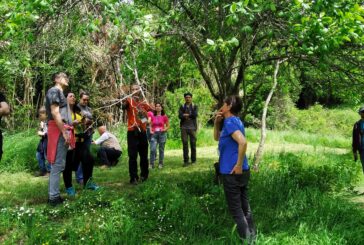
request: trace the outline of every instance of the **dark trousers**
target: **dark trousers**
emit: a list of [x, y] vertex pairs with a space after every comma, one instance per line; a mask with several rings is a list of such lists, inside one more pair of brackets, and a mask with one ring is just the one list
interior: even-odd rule
[[[364, 174], [364, 152], [360, 152], [360, 158], [362, 166], [363, 172]], [[1, 157], [0, 159], [1, 161]]]
[[189, 138], [191, 150], [191, 161], [194, 162], [196, 161], [196, 130], [189, 129], [185, 129], [181, 128], [181, 135], [183, 146], [183, 155], [184, 161], [186, 164], [189, 160], [189, 155], [188, 138]]
[[66, 164], [65, 169], [63, 173], [63, 177], [64, 183], [66, 188], [72, 187], [72, 171], [77, 171], [79, 165], [81, 161], [82, 163], [84, 183], [85, 184], [86, 184], [88, 180], [92, 177], [94, 164], [94, 160], [91, 154], [89, 149], [85, 143], [81, 142], [76, 142], [76, 148], [67, 152]]
[[248, 194], [247, 194], [249, 178], [250, 178], [250, 171], [245, 171], [240, 175], [236, 175], [224, 174], [222, 175], [224, 190], [229, 210], [237, 226], [238, 233], [241, 238], [248, 238], [255, 233], [255, 229], [251, 211], [248, 199]]
[[121, 155], [121, 151], [113, 148], [109, 148], [101, 146], [98, 150], [97, 154], [100, 159], [102, 164], [104, 164], [108, 166], [115, 166], [118, 159]]
[[136, 131], [128, 131], [127, 134], [128, 153], [129, 159], [129, 170], [130, 180], [131, 182], [139, 179], [138, 173], [137, 160], [138, 153], [139, 153], [140, 161], [141, 176], [145, 181], [148, 177], [149, 172], [148, 167], [148, 144], [146, 132], [142, 131], [134, 130]]
[[3, 149], [3, 138], [1, 130], [0, 133], [0, 162], [2, 157], [3, 152], [2, 147]]

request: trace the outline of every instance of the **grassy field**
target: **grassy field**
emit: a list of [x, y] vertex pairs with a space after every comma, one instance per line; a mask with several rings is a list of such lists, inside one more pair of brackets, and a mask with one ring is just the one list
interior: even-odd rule
[[[33, 154], [38, 139], [29, 132], [6, 136], [4, 161], [0, 167], [0, 244], [208, 244], [238, 244], [239, 240], [232, 219], [227, 211], [222, 187], [213, 184], [213, 164], [217, 159], [216, 144], [212, 139], [212, 129], [200, 130], [198, 145], [198, 161], [196, 165], [182, 168], [182, 152], [179, 148], [180, 144], [177, 140], [169, 140], [164, 169], [153, 169], [147, 182], [134, 186], [128, 185], [128, 173], [127, 158], [124, 154], [118, 166], [109, 170], [95, 168], [94, 175], [95, 179], [103, 188], [98, 192], [86, 191], [76, 184], [77, 194], [76, 198], [67, 200], [64, 205], [54, 208], [47, 206], [47, 178], [33, 176], [33, 171], [36, 167]], [[337, 135], [316, 135], [293, 131], [276, 132], [271, 130], [268, 135], [265, 155], [259, 172], [253, 172], [250, 184], [250, 193], [251, 205], [258, 232], [257, 244], [364, 244], [364, 209], [361, 201], [353, 201], [355, 194], [355, 186], [361, 175], [360, 163], [354, 163], [349, 152], [350, 138]], [[247, 129], [249, 156], [251, 157], [257, 146], [259, 130]], [[125, 150], [125, 135], [119, 134]]]

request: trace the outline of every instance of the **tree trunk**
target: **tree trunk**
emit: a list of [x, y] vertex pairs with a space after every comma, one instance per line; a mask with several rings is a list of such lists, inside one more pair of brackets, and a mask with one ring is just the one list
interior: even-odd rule
[[259, 167], [259, 164], [263, 155], [264, 146], [266, 138], [266, 119], [268, 107], [272, 97], [277, 85], [277, 77], [279, 69], [281, 63], [283, 63], [286, 59], [282, 60], [278, 60], [276, 63], [274, 72], [273, 77], [273, 84], [271, 89], [266, 99], [264, 106], [262, 115], [261, 136], [258, 148], [254, 157], [254, 165], [253, 165], [255, 170], [258, 171]]

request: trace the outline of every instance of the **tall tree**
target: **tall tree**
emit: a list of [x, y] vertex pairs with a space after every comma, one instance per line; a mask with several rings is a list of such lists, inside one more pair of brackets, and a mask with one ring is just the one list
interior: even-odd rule
[[173, 36], [184, 42], [187, 50], [193, 56], [200, 73], [212, 96], [221, 104], [225, 95], [242, 93], [244, 102], [243, 116], [245, 115], [263, 84], [264, 79], [260, 79], [259, 74], [252, 79], [247, 79], [250, 67], [257, 67], [272, 66], [274, 61], [287, 58], [289, 64], [295, 65], [300, 62], [314, 63], [329, 55], [334, 56], [338, 50], [348, 50], [353, 44], [362, 46], [363, 36], [363, 8], [358, 1], [341, 0], [337, 1], [327, 0], [312, 1], [304, 0], [297, 1], [259, 0], [247, 0], [241, 1], [219, 0], [210, 1], [196, 0], [178, 0], [172, 1], [152, 0], [136, 1], [147, 7], [154, 7], [158, 14], [164, 18], [157, 36]]

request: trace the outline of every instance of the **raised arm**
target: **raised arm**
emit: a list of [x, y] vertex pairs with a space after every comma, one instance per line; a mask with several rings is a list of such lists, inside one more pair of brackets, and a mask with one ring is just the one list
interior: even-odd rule
[[223, 117], [221, 112], [217, 112], [215, 117], [214, 124], [214, 137], [215, 141], [218, 141], [220, 137], [221, 127], [221, 125], [223, 121]]

